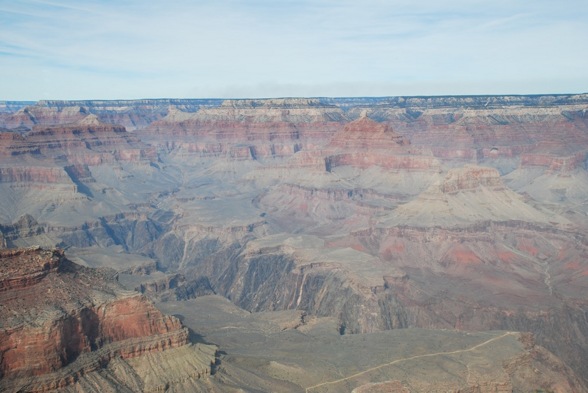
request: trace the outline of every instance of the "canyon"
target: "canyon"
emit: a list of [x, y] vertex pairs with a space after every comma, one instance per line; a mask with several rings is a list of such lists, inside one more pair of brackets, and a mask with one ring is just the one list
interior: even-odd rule
[[[199, 387], [199, 379], [209, 374], [215, 361], [216, 347], [190, 343], [188, 330], [177, 318], [161, 314], [145, 297], [135, 292], [123, 290], [116, 281], [116, 271], [109, 269], [93, 269], [80, 266], [68, 260], [60, 249], [47, 250], [35, 247], [25, 249], [1, 250], [0, 255], [1, 271], [0, 284], [1, 316], [2, 324], [0, 332], [0, 374], [3, 390], [39, 392], [57, 390], [95, 389], [125, 391], [146, 391], [169, 385], [181, 385]], [[161, 367], [157, 369], [136, 360], [157, 359]], [[190, 368], [175, 361], [174, 357], [191, 359]], [[181, 367], [186, 373], [170, 373], [171, 368]]]
[[[0, 106], [0, 218], [2, 325], [0, 332], [1, 387], [8, 391], [92, 391], [90, 386], [123, 386], [120, 391], [168, 390], [173, 391], [384, 391], [405, 392], [588, 391], [588, 94], [517, 96], [156, 100], [7, 102]], [[173, 358], [183, 358], [185, 366], [174, 366]], [[37, 297], [44, 297], [44, 303], [32, 306]]]

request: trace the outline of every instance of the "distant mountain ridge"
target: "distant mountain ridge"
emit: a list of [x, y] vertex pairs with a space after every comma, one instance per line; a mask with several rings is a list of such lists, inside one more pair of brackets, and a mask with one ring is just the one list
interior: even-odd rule
[[271, 98], [153, 98], [137, 99], [96, 99], [74, 100], [0, 101], [0, 112], [7, 112], [17, 110], [25, 106], [35, 105], [51, 107], [82, 106], [110, 107], [119, 106], [162, 105], [181, 105], [198, 107], [220, 105], [223, 101], [253, 102], [261, 102], [275, 100], [315, 100], [323, 104], [331, 104], [346, 107], [366, 104], [387, 105], [401, 107], [408, 107], [412, 106], [427, 108], [457, 106], [465, 106], [476, 108], [512, 105], [524, 105], [528, 106], [574, 104], [584, 104], [588, 102], [588, 93], [579, 93], [577, 94], [542, 94], [470, 95], [446, 95], [428, 96], [424, 95], [408, 96], [358, 97], [293, 97]]

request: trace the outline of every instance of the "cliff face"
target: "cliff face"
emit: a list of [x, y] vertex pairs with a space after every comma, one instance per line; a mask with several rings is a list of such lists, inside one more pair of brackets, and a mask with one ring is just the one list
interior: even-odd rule
[[26, 134], [25, 142], [36, 147], [42, 155], [56, 156], [63, 152], [65, 156], [70, 162], [91, 165], [98, 165], [105, 162], [146, 160], [155, 158], [155, 153], [153, 149], [143, 143], [134, 135], [126, 132], [124, 127], [100, 123], [94, 115], [89, 115], [76, 124], [69, 125], [43, 126], [37, 126], [30, 132]]
[[567, 174], [582, 165], [586, 158], [586, 95], [570, 96], [430, 97], [403, 97], [357, 100], [348, 108], [347, 115], [352, 119], [364, 115], [389, 125], [398, 133], [409, 139], [413, 147], [424, 147], [430, 149], [436, 158], [457, 162], [482, 163], [497, 167], [502, 173], [510, 171], [520, 165], [547, 169], [554, 173]]
[[69, 178], [66, 173], [62, 168], [32, 167], [11, 167], [7, 168], [0, 168], [0, 182], [5, 183], [65, 183], [69, 181]]
[[[157, 158], [155, 149], [139, 140], [135, 135], [126, 131], [124, 127], [100, 122], [95, 115], [89, 114], [74, 123], [51, 125], [35, 125], [32, 130], [22, 135], [15, 132], [0, 132], [0, 191], [4, 199], [14, 201], [11, 205], [6, 204], [0, 207], [0, 216], [5, 223], [18, 220], [24, 214], [33, 214], [37, 219], [47, 215], [59, 215], [61, 211], [71, 211], [71, 205], [77, 205], [76, 210], [89, 213], [94, 210], [88, 205], [81, 207], [98, 193], [105, 193], [109, 186], [103, 184], [99, 189], [93, 189], [92, 184], [96, 183], [93, 172], [113, 172], [120, 178], [133, 176], [124, 171], [120, 165], [131, 165], [144, 173]], [[120, 206], [113, 208], [111, 202], [106, 202], [102, 213], [112, 214], [121, 210]]]
[[[0, 155], [3, 161], [3, 177], [1, 181], [16, 182], [34, 182], [45, 175], [41, 174], [40, 166], [54, 166], [63, 162], [75, 165], [98, 165], [106, 163], [123, 162], [127, 161], [138, 162], [142, 161], [147, 162], [156, 158], [155, 150], [141, 142], [136, 136], [127, 132], [124, 127], [101, 123], [95, 115], [84, 115], [78, 122], [48, 126], [44, 125], [33, 126], [33, 130], [23, 135], [12, 132], [0, 132]], [[55, 176], [50, 174], [56, 168], [48, 168], [44, 182], [50, 182]], [[35, 171], [27, 167], [36, 161], [39, 162]], [[41, 176], [34, 176], [37, 172]], [[24, 174], [28, 171], [29, 175]]]
[[[163, 315], [143, 296], [121, 290], [115, 280], [113, 271], [98, 271], [77, 265], [65, 258], [61, 250], [27, 249], [9, 249], [0, 252], [1, 273], [0, 280], [1, 319], [0, 334], [0, 378], [3, 384], [15, 389], [22, 388], [38, 391], [60, 388], [73, 384], [82, 376], [103, 369], [114, 359], [130, 359], [189, 345], [187, 329], [183, 327], [177, 318]], [[201, 365], [202, 371], [206, 371], [206, 365]]]
[[348, 123], [333, 136], [326, 149], [327, 155], [325, 159], [325, 166], [328, 172], [339, 166], [350, 166], [364, 169], [376, 166], [389, 170], [402, 171], [439, 171], [439, 162], [432, 154], [432, 150], [412, 147], [408, 138], [395, 132], [389, 125], [372, 120], [365, 116], [361, 118]]
[[78, 106], [68, 106], [60, 109], [48, 108], [35, 105], [23, 107], [13, 114], [4, 115], [1, 120], [2, 127], [11, 129], [16, 128], [31, 128], [37, 124], [51, 125], [58, 124], [63, 124], [76, 122], [84, 118], [88, 113], [85, 108]]
[[501, 181], [498, 171], [492, 168], [476, 167], [464, 167], [466, 168], [454, 169], [449, 172], [441, 186], [441, 191], [444, 193], [456, 193], [460, 191], [471, 190], [480, 187], [489, 187], [493, 189], [499, 189], [504, 187]]
[[333, 136], [330, 145], [337, 147], [355, 150], [376, 149], [397, 149], [398, 145], [402, 146], [410, 144], [410, 141], [404, 137], [394, 132], [390, 126], [383, 123], [379, 123], [364, 116], [359, 119], [346, 124], [342, 130]]
[[145, 127], [154, 121], [158, 120], [165, 116], [170, 106], [174, 107], [187, 112], [194, 112], [201, 107], [216, 106], [220, 104], [222, 100], [206, 99], [194, 100], [172, 99], [162, 99], [160, 100], [120, 100], [102, 101], [98, 100], [84, 101], [62, 101], [48, 100], [35, 103], [29, 102], [20, 104], [12, 102], [5, 103], [4, 107], [0, 102], [0, 128], [16, 129], [14, 128], [29, 129], [36, 125], [50, 125], [72, 123], [80, 120], [90, 114], [97, 116], [99, 120], [105, 123], [122, 125], [129, 130]]
[[238, 159], [253, 160], [280, 157], [289, 157], [301, 150], [324, 144], [346, 119], [343, 111], [335, 106], [322, 105], [318, 100], [276, 99], [274, 100], [227, 100], [217, 107], [203, 108], [194, 113], [186, 113], [174, 108], [169, 111], [166, 117], [153, 123], [141, 132], [141, 136], [146, 140], [169, 149], [177, 149], [193, 154], [204, 156], [227, 156]]

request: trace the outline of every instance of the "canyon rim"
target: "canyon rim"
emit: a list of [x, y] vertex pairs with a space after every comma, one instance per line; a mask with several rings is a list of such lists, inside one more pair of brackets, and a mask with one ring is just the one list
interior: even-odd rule
[[588, 381], [588, 94], [552, 95], [245, 99], [174, 99], [0, 102], [0, 391], [78, 391], [435, 392], [587, 392]]

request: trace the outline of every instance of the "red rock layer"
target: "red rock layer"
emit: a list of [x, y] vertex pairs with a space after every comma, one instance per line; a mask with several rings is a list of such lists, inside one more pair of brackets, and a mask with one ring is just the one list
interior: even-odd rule
[[7, 158], [21, 155], [32, 154], [39, 154], [40, 152], [39, 147], [32, 144], [27, 144], [25, 137], [17, 133], [13, 132], [0, 132], [0, 157]]
[[377, 122], [366, 117], [361, 118], [347, 124], [333, 136], [328, 145], [329, 153], [325, 160], [325, 166], [328, 171], [338, 166], [351, 166], [364, 169], [373, 166], [378, 166], [385, 169], [398, 170], [415, 170], [422, 171], [430, 170], [439, 171], [440, 162], [432, 155], [430, 150], [419, 147], [412, 147], [409, 140], [405, 137], [394, 132], [389, 125]]
[[6, 168], [0, 168], [0, 183], [29, 183], [33, 182], [38, 183], [68, 183], [70, 179], [62, 168], [50, 167], [10, 167]]
[[[0, 257], [3, 262], [12, 259], [18, 259], [18, 265], [14, 264], [2, 263], [2, 269], [0, 272], [0, 293], [8, 290], [25, 288], [36, 284], [50, 272], [55, 271], [59, 265], [60, 253], [55, 253], [49, 257], [42, 257], [23, 249], [9, 249], [0, 251]], [[26, 274], [20, 274], [18, 273], [26, 270]]]
[[470, 110], [458, 107], [448, 108], [426, 109], [415, 119], [407, 120], [405, 112], [395, 108], [370, 110], [370, 116], [377, 116], [394, 127], [398, 132], [409, 137], [413, 145], [429, 147], [437, 158], [473, 162], [484, 159], [511, 158], [519, 158], [523, 154], [521, 165], [525, 165], [550, 167], [552, 160], [575, 161], [570, 158], [579, 153], [586, 157], [585, 147], [588, 143], [588, 125], [585, 120], [585, 108], [580, 110], [578, 106], [567, 107], [563, 106], [529, 107], [519, 106]]
[[0, 119], [0, 125], [10, 129], [21, 127], [31, 128], [38, 124], [42, 124], [49, 125], [71, 123], [81, 120], [88, 115], [87, 109], [77, 106], [70, 106], [62, 108], [51, 108], [38, 105], [24, 107], [14, 113]]
[[24, 136], [10, 132], [0, 133], [0, 158], [7, 159], [22, 159], [31, 156], [38, 158], [48, 158], [47, 162], [52, 163], [58, 158], [65, 159], [72, 164], [97, 165], [108, 162], [152, 160], [156, 158], [155, 149], [143, 143], [133, 134], [126, 132], [124, 127], [99, 123], [94, 115], [90, 115], [75, 124], [48, 126], [37, 126]]
[[226, 156], [238, 159], [252, 159], [272, 157], [288, 157], [301, 150], [312, 149], [327, 142], [346, 119], [340, 109], [332, 106], [321, 106], [313, 100], [289, 100], [265, 100], [255, 101], [247, 100], [235, 101], [227, 100], [221, 106], [213, 108], [203, 108], [195, 113], [187, 113], [171, 108], [167, 116], [142, 130], [140, 134], [145, 140], [168, 149], [177, 149], [206, 156]]
[[531, 167], [535, 166], [547, 168], [550, 172], [557, 173], [568, 173], [575, 169], [582, 167], [588, 156], [588, 150], [580, 151], [569, 155], [564, 152], [558, 154], [557, 149], [548, 149], [544, 148], [521, 155], [521, 167]]
[[379, 123], [363, 116], [362, 118], [346, 124], [342, 131], [338, 132], [333, 138], [329, 145], [334, 147], [365, 151], [367, 149], [389, 149], [398, 150], [398, 146], [403, 146], [411, 144], [409, 140], [393, 131], [389, 125], [383, 123]]
[[155, 155], [155, 150], [141, 143], [133, 134], [127, 133], [124, 127], [104, 124], [79, 124], [71, 125], [36, 128], [26, 135], [26, 142], [39, 147], [40, 153], [54, 156], [62, 150], [71, 162], [92, 165], [96, 165], [106, 161], [111, 162], [115, 160], [132, 161], [143, 159], [153, 159]]
[[[8, 380], [48, 374], [74, 363], [82, 354], [97, 353], [103, 365], [116, 356], [127, 358], [188, 344], [188, 334], [177, 318], [163, 315], [141, 295], [122, 291], [118, 286], [111, 271], [97, 271], [79, 266], [66, 259], [61, 250], [24, 249], [0, 251], [0, 354], [0, 377]], [[83, 364], [77, 367], [79, 374], [97, 368], [97, 362], [90, 362], [86, 371]]]

